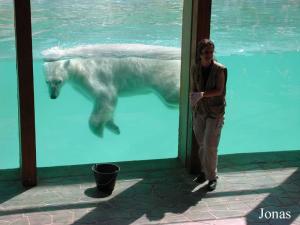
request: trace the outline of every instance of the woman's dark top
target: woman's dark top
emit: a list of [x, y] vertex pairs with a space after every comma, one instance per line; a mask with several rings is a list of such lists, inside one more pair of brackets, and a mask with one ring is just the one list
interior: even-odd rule
[[201, 91], [207, 91], [205, 90], [206, 88], [206, 84], [210, 73], [212, 66], [212, 62], [209, 66], [205, 67], [202, 66], [201, 68], [202, 70], [202, 77], [203, 81], [202, 84]]
[[223, 71], [225, 76], [225, 80], [224, 89], [222, 94], [218, 96], [209, 97], [201, 99], [193, 108], [194, 113], [205, 115], [211, 118], [216, 118], [224, 115], [226, 102], [225, 100], [226, 90], [227, 70], [225, 66], [215, 61], [214, 61], [209, 67], [211, 68], [203, 68], [200, 64], [196, 64], [192, 65], [191, 70], [191, 78], [190, 83], [192, 93], [193, 92], [205, 91], [209, 91], [215, 89], [217, 85], [218, 79], [218, 75]]

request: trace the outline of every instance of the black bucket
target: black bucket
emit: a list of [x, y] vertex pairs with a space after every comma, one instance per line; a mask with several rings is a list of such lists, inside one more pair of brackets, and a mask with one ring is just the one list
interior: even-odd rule
[[117, 165], [111, 164], [94, 164], [92, 168], [94, 175], [97, 187], [98, 190], [107, 194], [111, 194], [114, 189], [115, 184], [118, 173], [120, 169]]

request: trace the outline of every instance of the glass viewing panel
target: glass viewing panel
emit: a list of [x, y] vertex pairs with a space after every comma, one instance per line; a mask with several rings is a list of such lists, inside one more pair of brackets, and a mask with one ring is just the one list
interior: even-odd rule
[[19, 145], [18, 122], [18, 108], [17, 85], [16, 58], [14, 23], [14, 14], [13, 1], [4, 0], [0, 0], [0, 170], [3, 169], [19, 168]]
[[300, 150], [300, 134], [299, 130], [300, 124], [300, 70], [298, 65], [300, 61], [300, 2], [283, 0], [269, 1], [240, 1], [230, 0], [228, 1], [213, 1], [212, 12], [212, 37], [216, 45], [216, 57], [218, 61], [225, 64], [228, 68], [227, 101], [226, 117], [220, 145], [220, 154], [273, 151]]
[[182, 8], [182, 0], [157, 1], [153, 0], [143, 2], [134, 0], [124, 1], [111, 0], [99, 1], [58, 0], [50, 1], [31, 0], [34, 65], [36, 118], [37, 163], [39, 167], [93, 163], [98, 162], [121, 161], [170, 158], [176, 158], [178, 154], [178, 115], [181, 32]]

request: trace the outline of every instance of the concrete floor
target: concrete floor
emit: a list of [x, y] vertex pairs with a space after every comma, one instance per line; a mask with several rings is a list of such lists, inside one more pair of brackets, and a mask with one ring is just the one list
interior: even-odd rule
[[[148, 224], [176, 224], [180, 225], [197, 224], [248, 224], [252, 225], [259, 224], [300, 224], [300, 154], [294, 154], [293, 158], [283, 160], [280, 156], [267, 162], [263, 161], [245, 164], [242, 159], [238, 164], [234, 159], [221, 160], [219, 166], [219, 177], [217, 189], [212, 192], [206, 192], [206, 185], [198, 185], [192, 181], [194, 177], [181, 168], [135, 172], [120, 172], [114, 192], [109, 196], [101, 195], [97, 190], [92, 176], [78, 176], [56, 177], [44, 179], [40, 179], [38, 186], [28, 189], [23, 188], [19, 181], [15, 180], [0, 181], [0, 225], [17, 224], [35, 225], [50, 224], [56, 225], [71, 224], [103, 224], [107, 225]], [[278, 218], [268, 219], [264, 218], [259, 219], [263, 207], [267, 217], [271, 215]]]

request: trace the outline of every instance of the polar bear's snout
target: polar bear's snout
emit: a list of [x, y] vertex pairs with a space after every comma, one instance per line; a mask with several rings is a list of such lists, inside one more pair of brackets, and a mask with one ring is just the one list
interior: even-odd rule
[[48, 86], [49, 94], [50, 98], [52, 99], [56, 99], [59, 95], [62, 84], [63, 83], [62, 80], [56, 79], [54, 80], [48, 80], [46, 81]]
[[69, 64], [69, 60], [59, 60], [61, 61], [57, 61], [45, 62], [43, 66], [45, 76], [50, 98], [52, 99], [56, 99], [59, 95], [61, 88], [66, 80], [68, 75], [67, 73]]

